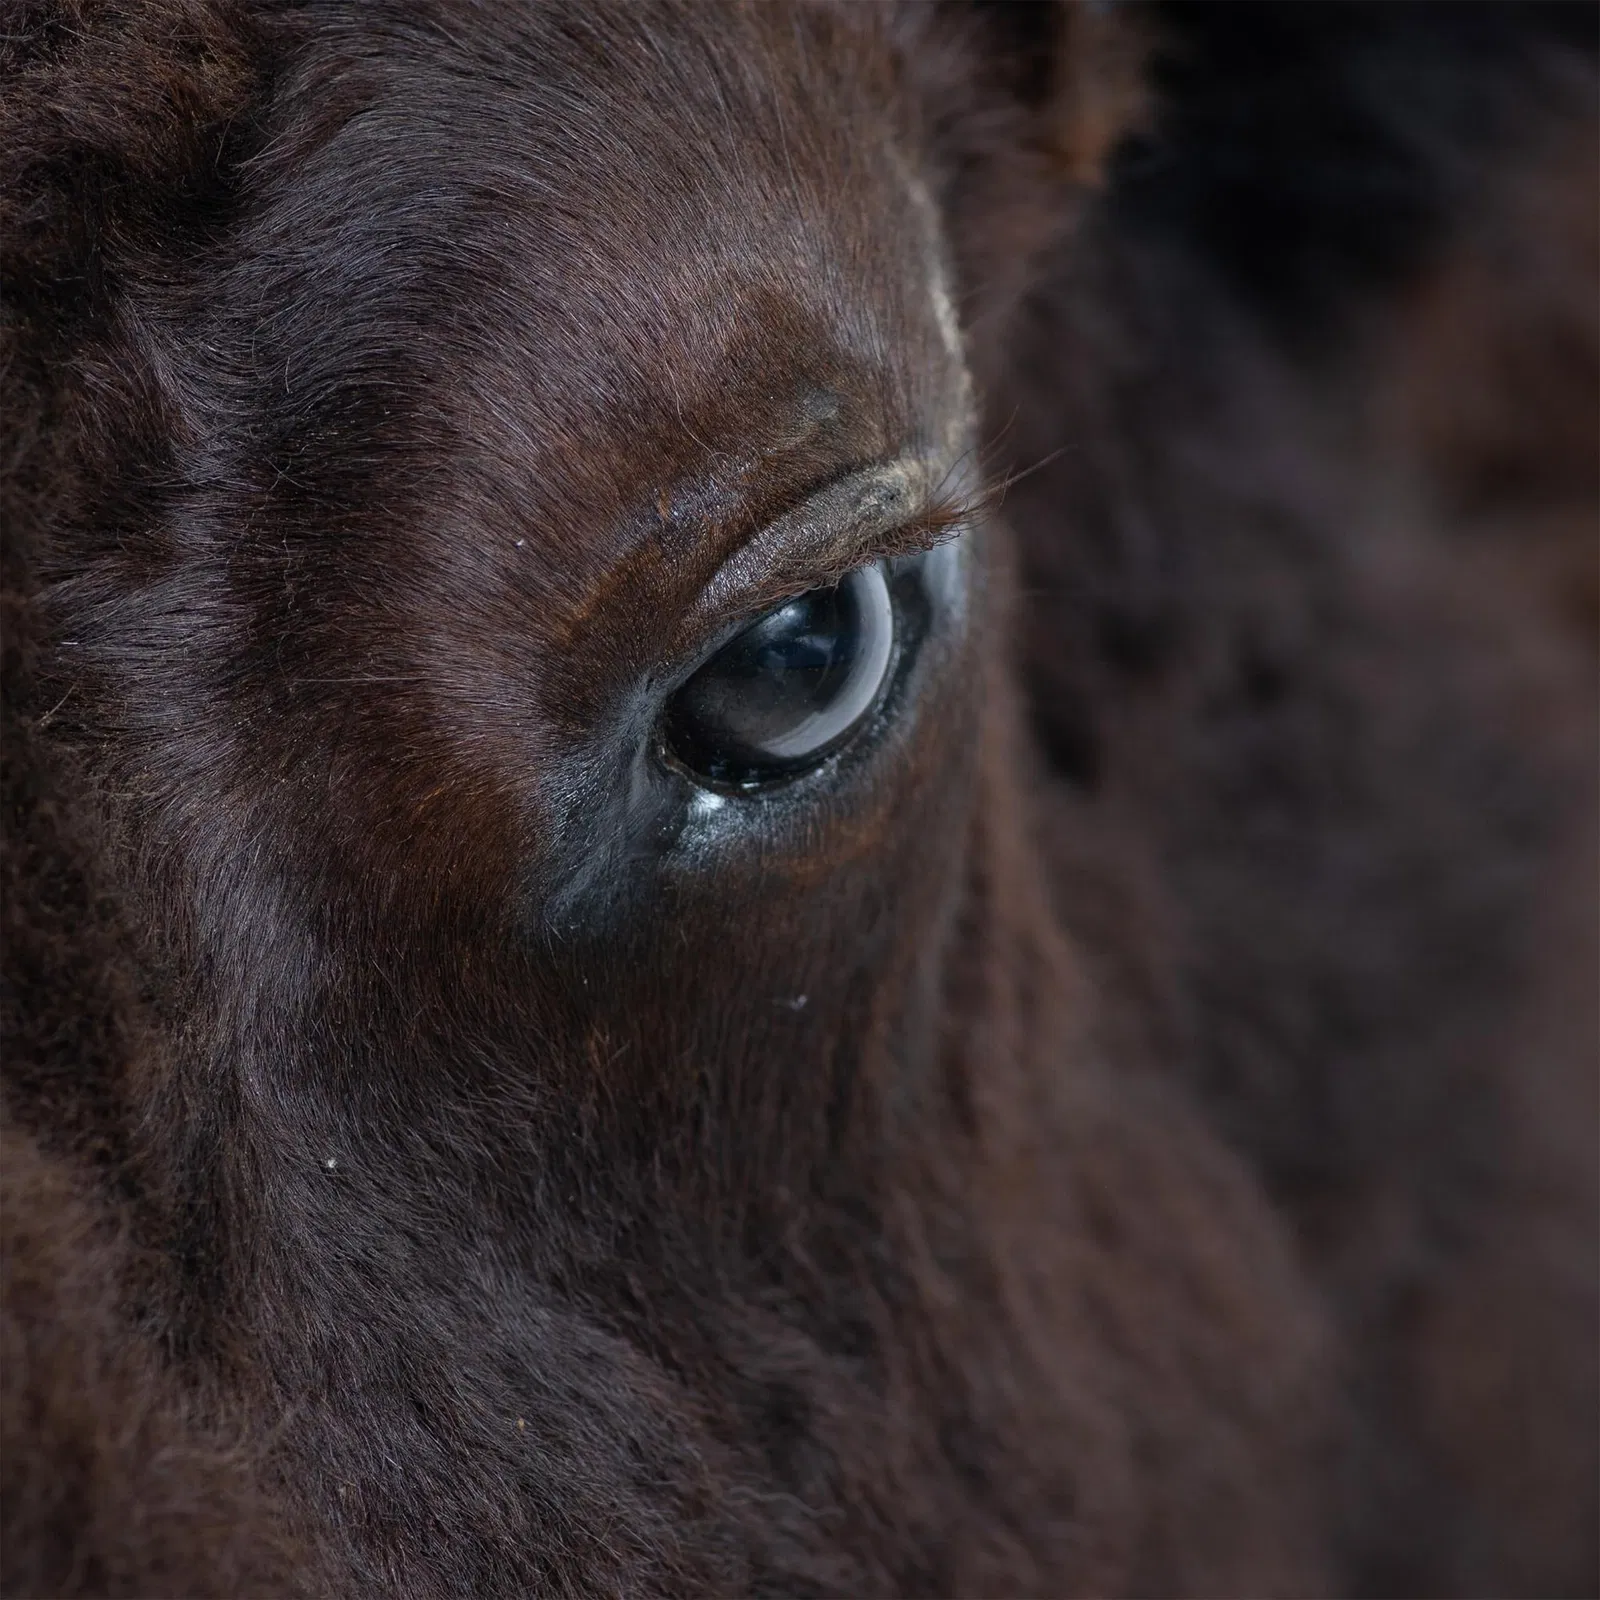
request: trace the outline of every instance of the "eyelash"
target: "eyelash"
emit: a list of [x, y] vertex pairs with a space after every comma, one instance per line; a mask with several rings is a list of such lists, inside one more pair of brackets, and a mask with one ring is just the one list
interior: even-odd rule
[[816, 590], [839, 584], [852, 572], [878, 561], [892, 569], [895, 563], [926, 554], [968, 530], [987, 497], [949, 494], [936, 498], [922, 513], [853, 561], [837, 567], [812, 569], [803, 585], [786, 583], [755, 591], [729, 620], [728, 631], [718, 631], [723, 641], [777, 607]]

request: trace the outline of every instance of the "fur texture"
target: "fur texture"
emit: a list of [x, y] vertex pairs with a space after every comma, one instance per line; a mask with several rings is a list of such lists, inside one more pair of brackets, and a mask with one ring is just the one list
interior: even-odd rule
[[[1573, 1593], [1596, 1584], [1595, 1200], [1593, 45], [1563, 14], [1341, 7], [1342, 22], [1250, 34], [1233, 8], [1121, 14], [1073, 6], [478, 6], [455, 0], [249, 6], [157, 1], [24, 7], [4, 42], [6, 380], [3, 1588], [11, 1595]], [[853, 565], [870, 516], [837, 516], [819, 490], [888, 460], [930, 465], [879, 541], [900, 555], [960, 528], [959, 585], [909, 632], [881, 715], [825, 767], [763, 797], [703, 796], [650, 742], [663, 695], [721, 627]], [[1320, 138], [1342, 118], [1395, 203], [1349, 232]], [[1251, 269], [1238, 196], [1290, 193], [1279, 278]], [[1263, 150], [1214, 111], [1220, 101], [1289, 118], [1301, 137]], [[1289, 60], [1316, 80], [1297, 123], [1261, 86]], [[1433, 88], [1396, 111], [1388, 86], [1426, 58]], [[1473, 408], [1461, 397], [1509, 370], [1517, 403]]]

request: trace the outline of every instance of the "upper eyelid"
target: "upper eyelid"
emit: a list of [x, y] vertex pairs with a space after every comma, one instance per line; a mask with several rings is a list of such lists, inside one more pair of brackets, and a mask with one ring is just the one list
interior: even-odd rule
[[749, 591], [744, 604], [730, 612], [720, 612], [718, 625], [697, 637], [687, 655], [674, 651], [677, 668], [668, 682], [682, 682], [772, 610], [804, 594], [842, 581], [849, 573], [871, 565], [902, 561], [926, 554], [966, 531], [968, 510], [954, 506], [934, 508], [933, 514], [899, 531], [905, 535], [865, 547], [849, 565], [835, 570], [817, 570], [805, 580], [792, 583], [778, 582]]
[[924, 457], [907, 457], [848, 475], [825, 485], [792, 510], [770, 522], [728, 556], [706, 584], [685, 619], [686, 631], [703, 639], [710, 633], [725, 633], [735, 622], [752, 619], [800, 593], [838, 581], [855, 567], [927, 551], [960, 531], [971, 515], [976, 497], [965, 459], [945, 469]]

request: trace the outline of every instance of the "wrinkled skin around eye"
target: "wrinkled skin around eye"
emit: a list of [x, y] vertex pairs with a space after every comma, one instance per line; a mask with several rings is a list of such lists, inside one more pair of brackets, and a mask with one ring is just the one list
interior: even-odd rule
[[809, 591], [772, 610], [723, 647], [673, 698], [663, 725], [668, 745], [682, 763], [700, 777], [747, 787], [793, 774], [820, 763], [862, 725], [888, 679], [895, 641], [895, 617], [884, 572], [877, 564], [851, 572], [836, 586]]

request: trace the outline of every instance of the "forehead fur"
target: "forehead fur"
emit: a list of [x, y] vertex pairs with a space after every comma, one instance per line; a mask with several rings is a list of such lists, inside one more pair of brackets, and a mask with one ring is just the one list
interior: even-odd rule
[[428, 10], [346, 7], [301, 58], [278, 111], [282, 132], [259, 163], [263, 196], [246, 271], [272, 311], [264, 333], [295, 353], [291, 378], [308, 401], [373, 364], [448, 365], [481, 422], [517, 402], [522, 430], [609, 446], [670, 409], [690, 416], [739, 388], [738, 432], [749, 436], [753, 403], [803, 384], [848, 384], [891, 432], [917, 405], [904, 389], [924, 365], [903, 355], [938, 334], [923, 264], [934, 245], [928, 212], [911, 195], [903, 156], [887, 146], [883, 105], [894, 101], [891, 62], [869, 14], [660, 5], [606, 8], [582, 17], [550, 8], [495, 8], [464, 26], [447, 3]]

